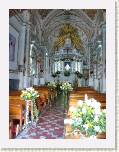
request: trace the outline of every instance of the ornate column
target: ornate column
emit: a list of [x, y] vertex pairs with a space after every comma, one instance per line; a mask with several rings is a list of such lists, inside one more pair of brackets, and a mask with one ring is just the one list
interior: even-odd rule
[[46, 51], [45, 58], [45, 67], [46, 73], [48, 70], [48, 66], [49, 68], [48, 63], [48, 53]]
[[48, 78], [49, 66], [49, 62], [48, 51], [46, 49], [45, 56], [45, 76], [46, 82]]
[[34, 85], [38, 86], [38, 80], [39, 82], [38, 73], [39, 72], [38, 67], [39, 65], [36, 57], [36, 61], [35, 68], [36, 66], [35, 71], [34, 84]]
[[[25, 45], [25, 41], [26, 27], [24, 23], [22, 23], [21, 31], [20, 32], [19, 42], [20, 46], [19, 44], [18, 58], [18, 63], [19, 77], [19, 88], [20, 90], [23, 89], [24, 85], [24, 74], [23, 76], [24, 72], [24, 59]], [[25, 16], [24, 11], [23, 13], [23, 19]]]
[[19, 74], [19, 90], [22, 90], [24, 87], [23, 83], [24, 83], [23, 79], [24, 81], [23, 77], [24, 78], [23, 74], [24, 70], [24, 65], [20, 65], [18, 66]]
[[94, 89], [97, 90], [98, 90], [98, 85], [97, 72], [97, 64], [98, 63], [94, 64]]
[[24, 83], [24, 87], [29, 87], [30, 83], [30, 76], [29, 78], [30, 72], [30, 67], [29, 63], [30, 57], [30, 14], [27, 9], [24, 13], [25, 14], [26, 28], [26, 32], [25, 47], [25, 55], [24, 53], [25, 59], [25, 70]]
[[102, 60], [103, 68], [102, 66], [103, 70], [101, 71], [103, 71], [102, 78], [103, 83], [102, 86], [103, 84], [102, 91], [104, 94], [106, 91], [106, 27], [105, 23], [102, 27], [102, 35], [103, 39], [102, 48]]
[[31, 43], [30, 46], [30, 65], [29, 63], [30, 67], [30, 74], [29, 72], [30, 76], [31, 81], [30, 79], [31, 84], [29, 85], [33, 86], [34, 82], [33, 74], [33, 70], [34, 66], [33, 67], [34, 62], [33, 53], [34, 47], [34, 43]]
[[92, 86], [92, 79], [90, 74], [91, 66], [91, 52], [92, 42], [88, 42], [88, 59], [89, 71], [89, 84], [87, 85]]

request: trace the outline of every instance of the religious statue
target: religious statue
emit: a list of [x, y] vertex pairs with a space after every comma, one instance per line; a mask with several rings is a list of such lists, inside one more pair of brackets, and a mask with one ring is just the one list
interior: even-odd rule
[[70, 68], [69, 64], [66, 64], [65, 68], [68, 72]]

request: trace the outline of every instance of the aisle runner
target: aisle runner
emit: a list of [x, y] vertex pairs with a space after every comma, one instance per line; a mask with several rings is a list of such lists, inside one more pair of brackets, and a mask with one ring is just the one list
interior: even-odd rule
[[30, 126], [32, 127], [28, 128], [19, 134], [16, 139], [63, 139], [64, 137], [64, 112], [63, 108], [60, 107], [60, 106], [56, 106], [52, 108], [47, 107], [47, 108], [42, 114], [39, 119], [38, 123], [36, 127], [34, 126]]

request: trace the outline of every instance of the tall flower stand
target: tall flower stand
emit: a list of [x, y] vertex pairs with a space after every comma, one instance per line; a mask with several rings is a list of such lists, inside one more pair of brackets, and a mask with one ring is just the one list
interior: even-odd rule
[[30, 108], [29, 110], [31, 100], [26, 100], [26, 109], [25, 122], [25, 126], [28, 127], [29, 121], [29, 114]]
[[33, 125], [36, 125], [38, 120], [39, 112], [37, 109], [36, 103], [34, 99], [31, 103], [31, 121]]
[[[35, 102], [35, 101], [30, 100], [26, 100], [26, 110], [25, 123], [26, 129], [30, 123], [33, 124], [35, 124], [37, 120], [36, 119], [35, 117], [38, 117], [38, 112], [36, 116], [34, 113], [34, 111], [38, 109], [35, 108], [37, 108]], [[31, 110], [31, 118], [30, 120], [29, 113]]]
[[33, 110], [33, 100], [31, 103], [31, 121], [33, 124], [34, 119]]
[[63, 91], [64, 106], [65, 112], [68, 112], [68, 91]]
[[38, 91], [37, 91], [32, 87], [28, 87], [30, 88], [27, 88], [21, 91], [22, 92], [20, 96], [22, 100], [25, 100], [26, 104], [26, 110], [25, 117], [24, 128], [26, 128], [30, 125], [28, 124], [32, 124], [34, 121], [35, 119], [35, 123], [37, 121], [39, 114], [39, 112], [36, 105], [35, 99], [38, 97], [39, 97]]

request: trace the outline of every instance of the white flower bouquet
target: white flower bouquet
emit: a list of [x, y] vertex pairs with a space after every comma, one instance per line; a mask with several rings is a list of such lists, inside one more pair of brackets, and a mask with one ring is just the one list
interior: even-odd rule
[[49, 81], [48, 86], [50, 89], [55, 89], [57, 86], [55, 82], [50, 82]]
[[80, 100], [78, 102], [78, 106], [75, 108], [76, 107], [72, 107], [68, 110], [70, 110], [72, 119], [72, 125], [73, 131], [79, 130], [78, 131], [81, 133], [85, 133], [87, 137], [95, 136], [99, 133], [105, 133], [106, 131], [106, 112], [105, 108], [104, 110], [100, 108], [101, 104], [94, 99], [88, 99], [86, 97], [84, 101]]
[[31, 115], [32, 121], [37, 122], [39, 115], [39, 110], [37, 108], [35, 99], [40, 96], [39, 95], [38, 93], [34, 88], [30, 87], [31, 88], [27, 88], [23, 90], [22, 89], [22, 93], [20, 97], [21, 97], [21, 99], [26, 101], [26, 115], [25, 113], [26, 117], [26, 125], [28, 125], [29, 121], [29, 100], [31, 103]]
[[61, 84], [60, 89], [63, 91], [68, 91], [66, 92], [71, 91], [73, 90], [72, 86], [69, 82], [65, 82]]
[[38, 96], [39, 98], [39, 95], [37, 91], [32, 87], [28, 88], [27, 88], [23, 90], [22, 89], [22, 93], [20, 97], [22, 98], [20, 99], [27, 101], [25, 100], [30, 100], [34, 101]]

